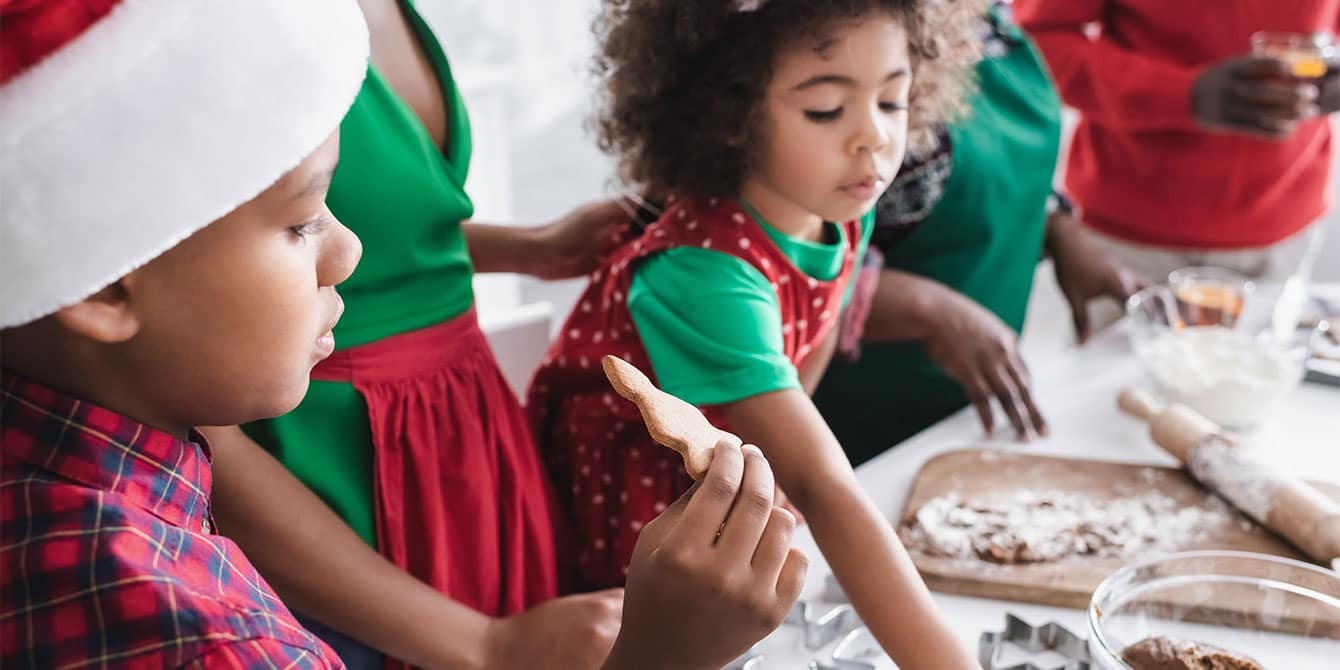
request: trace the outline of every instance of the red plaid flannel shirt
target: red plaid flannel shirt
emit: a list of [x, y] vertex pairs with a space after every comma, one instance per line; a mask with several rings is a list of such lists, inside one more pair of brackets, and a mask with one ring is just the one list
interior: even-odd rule
[[0, 371], [0, 664], [5, 670], [98, 667], [165, 668], [343, 668], [342, 664], [327, 646], [302, 628], [233, 542], [211, 532], [208, 498], [211, 482], [208, 447], [199, 436], [185, 442], [108, 410], [66, 396], [5, 371]]

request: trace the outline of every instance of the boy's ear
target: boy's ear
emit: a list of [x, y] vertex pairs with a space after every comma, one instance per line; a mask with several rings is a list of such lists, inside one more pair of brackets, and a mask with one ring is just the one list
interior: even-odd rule
[[83, 300], [60, 310], [54, 315], [58, 323], [67, 329], [97, 342], [109, 344], [127, 341], [137, 334], [141, 325], [139, 317], [129, 308], [128, 293], [122, 279], [118, 280]]

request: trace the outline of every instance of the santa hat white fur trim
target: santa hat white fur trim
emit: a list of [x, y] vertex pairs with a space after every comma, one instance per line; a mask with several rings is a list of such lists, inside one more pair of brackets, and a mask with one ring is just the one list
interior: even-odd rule
[[338, 126], [359, 89], [367, 69], [368, 34], [356, 0], [125, 0], [75, 39], [0, 88], [0, 329], [24, 324], [89, 296], [259, 194], [312, 153]]

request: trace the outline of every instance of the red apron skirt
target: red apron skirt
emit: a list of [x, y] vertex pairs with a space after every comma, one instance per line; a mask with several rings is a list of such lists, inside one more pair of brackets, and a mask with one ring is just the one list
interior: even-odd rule
[[557, 595], [557, 555], [552, 493], [522, 409], [501, 372], [472, 310], [450, 321], [337, 352], [314, 367], [312, 379], [350, 383], [366, 399], [374, 444], [374, 486], [377, 540], [381, 553], [396, 565], [454, 599], [490, 616], [511, 615]]

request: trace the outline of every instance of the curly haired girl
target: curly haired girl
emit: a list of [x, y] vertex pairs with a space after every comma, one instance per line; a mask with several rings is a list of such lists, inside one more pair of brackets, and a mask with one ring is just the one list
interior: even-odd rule
[[[601, 147], [619, 158], [622, 178], [664, 198], [665, 209], [656, 221], [622, 243], [595, 273], [531, 385], [528, 408], [578, 542], [576, 559], [583, 587], [621, 584], [639, 530], [691, 485], [673, 452], [653, 445], [632, 405], [617, 398], [602, 378], [600, 358], [611, 353], [652, 372], [661, 388], [703, 408], [716, 424], [761, 447], [795, 506], [808, 520], [821, 549], [865, 623], [901, 668], [976, 667], [945, 624], [890, 524], [862, 491], [841, 447], [808, 397], [833, 354], [839, 318], [849, 299], [873, 226], [872, 208], [896, 171], [909, 145], [959, 109], [980, 3], [958, 0], [607, 0], [596, 30], [604, 43], [597, 70], [604, 78], [604, 100], [598, 123]], [[739, 501], [752, 514], [771, 514], [773, 499]], [[769, 524], [795, 524], [793, 517], [777, 512]]]

